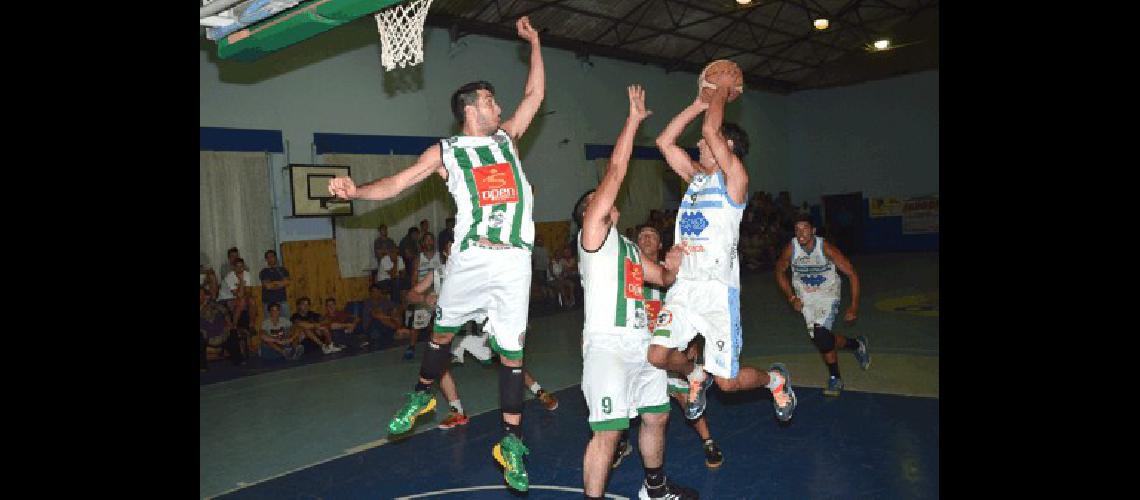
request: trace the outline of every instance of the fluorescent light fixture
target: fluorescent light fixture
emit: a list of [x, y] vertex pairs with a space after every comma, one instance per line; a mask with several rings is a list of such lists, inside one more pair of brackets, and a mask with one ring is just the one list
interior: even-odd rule
[[829, 24], [829, 19], [820, 18], [819, 19], [815, 19], [813, 23], [814, 27], [818, 30], [824, 30], [828, 28]]
[[890, 46], [890, 39], [881, 39], [874, 42], [873, 46], [878, 50], [887, 50]]
[[752, 2], [750, 1], [752, 0], [736, 0], [737, 3], [741, 5], [746, 5]]

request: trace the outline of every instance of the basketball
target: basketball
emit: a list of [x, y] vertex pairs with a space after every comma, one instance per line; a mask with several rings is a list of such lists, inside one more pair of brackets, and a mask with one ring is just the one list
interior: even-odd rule
[[711, 62], [703, 69], [699, 78], [699, 90], [702, 101], [709, 102], [711, 90], [724, 86], [731, 88], [727, 100], [731, 102], [738, 98], [743, 92], [743, 73], [737, 64], [730, 60], [722, 59]]

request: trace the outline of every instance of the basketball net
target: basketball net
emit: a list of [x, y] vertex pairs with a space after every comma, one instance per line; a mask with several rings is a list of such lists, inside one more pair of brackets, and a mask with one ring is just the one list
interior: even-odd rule
[[423, 63], [423, 28], [432, 0], [410, 0], [377, 12], [374, 16], [376, 20], [381, 41], [381, 62], [386, 71], [397, 68]]

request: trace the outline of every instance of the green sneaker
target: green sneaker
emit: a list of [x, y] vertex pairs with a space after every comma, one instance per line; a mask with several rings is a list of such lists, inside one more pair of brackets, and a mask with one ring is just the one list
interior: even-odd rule
[[504, 469], [504, 478], [510, 487], [520, 491], [527, 491], [529, 484], [529, 479], [524, 467], [523, 456], [530, 453], [528, 449], [519, 438], [511, 434], [509, 434], [493, 447], [493, 456]]
[[391, 420], [388, 425], [388, 430], [390, 434], [403, 434], [411, 429], [417, 417], [433, 410], [436, 405], [436, 401], [430, 391], [419, 391], [406, 394], [408, 401], [406, 405], [401, 408]]

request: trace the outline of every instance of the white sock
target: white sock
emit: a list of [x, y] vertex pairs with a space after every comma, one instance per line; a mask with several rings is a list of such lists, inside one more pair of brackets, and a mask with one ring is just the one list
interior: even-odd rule
[[784, 382], [782, 375], [775, 371], [769, 371], [770, 381], [765, 387], [769, 389], [770, 391], [773, 390], [779, 386]]
[[464, 414], [461, 402], [458, 398], [455, 400], [450, 402], [449, 404], [457, 413]]
[[539, 383], [536, 381], [529, 387], [532, 393], [536, 394], [542, 389]]
[[691, 382], [695, 382], [699, 383], [704, 381], [706, 376], [705, 372], [702, 365], [695, 364], [692, 372], [687, 375], [687, 379]]

